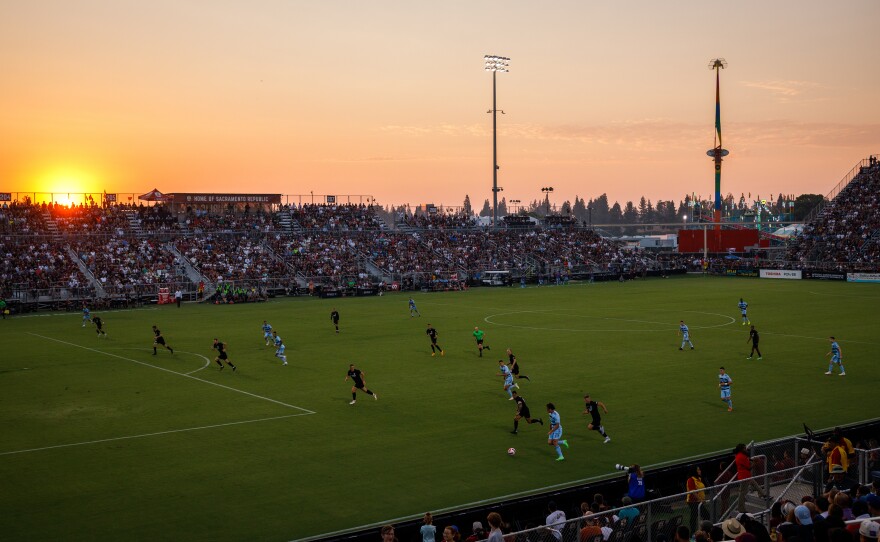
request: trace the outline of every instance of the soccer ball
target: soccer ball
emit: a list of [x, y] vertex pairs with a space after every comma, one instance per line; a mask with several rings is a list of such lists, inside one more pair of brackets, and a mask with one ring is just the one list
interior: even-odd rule
[[516, 449], [512, 447], [510, 448], [508, 448], [507, 452], [509, 456], [514, 456], [516, 453]]

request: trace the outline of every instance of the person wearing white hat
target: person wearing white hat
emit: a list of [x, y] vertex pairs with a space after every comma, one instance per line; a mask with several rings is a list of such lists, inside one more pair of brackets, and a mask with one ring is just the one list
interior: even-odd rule
[[880, 536], [880, 523], [873, 521], [863, 521], [859, 529], [860, 542], [876, 542]]

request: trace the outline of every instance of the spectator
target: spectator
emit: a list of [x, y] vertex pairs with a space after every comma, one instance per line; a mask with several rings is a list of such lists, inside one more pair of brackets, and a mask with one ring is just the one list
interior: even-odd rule
[[691, 538], [691, 531], [688, 527], [683, 525], [679, 525], [676, 530], [674, 537], [674, 542], [690, 542]]
[[500, 514], [496, 512], [492, 512], [487, 515], [487, 521], [490, 527], [490, 532], [488, 538], [487, 537], [488, 542], [504, 542], [502, 531], [502, 518]]
[[472, 525], [472, 533], [468, 538], [467, 536], [466, 542], [477, 542], [483, 540], [487, 538], [483, 525], [480, 521], [475, 521]]
[[767, 529], [762, 522], [758, 521], [752, 516], [746, 513], [741, 513], [737, 518], [740, 523], [747, 532], [753, 536], [756, 542], [771, 542], [772, 540], [771, 536]]
[[549, 531], [557, 541], [561, 540], [562, 536], [561, 530], [564, 526], [567, 517], [563, 511], [558, 510], [554, 501], [550, 501], [547, 506], [548, 512], [545, 524], [548, 528]]
[[395, 529], [393, 525], [386, 525], [381, 528], [380, 532], [381, 534], [382, 542], [397, 542], [397, 538], [395, 535]]
[[443, 536], [443, 542], [460, 542], [460, 533], [458, 528], [454, 525], [444, 527]]
[[863, 521], [859, 529], [860, 542], [876, 542], [880, 533], [880, 523], [873, 521]]
[[579, 542], [587, 542], [592, 540], [597, 536], [601, 537], [603, 533], [599, 522], [599, 518], [592, 515], [592, 513], [588, 511], [585, 515], [585, 522], [579, 533]]
[[620, 519], [626, 518], [631, 526], [639, 515], [639, 509], [632, 505], [633, 501], [629, 496], [624, 496], [622, 500], [623, 508], [617, 513]]
[[693, 467], [692, 475], [688, 479], [686, 483], [686, 489], [689, 493], [687, 494], [686, 501], [690, 510], [690, 530], [695, 531], [699, 519], [709, 519], [708, 509], [702, 508], [706, 498], [704, 489], [706, 485], [703, 483], [700, 466]]
[[436, 538], [436, 528], [433, 524], [433, 517], [431, 513], [427, 512], [424, 516], [423, 520], [423, 524], [420, 529], [420, 533], [423, 542], [435, 542]]
[[737, 473], [737, 479], [739, 483], [738, 511], [745, 512], [745, 503], [748, 492], [752, 490], [756, 491], [762, 498], [767, 499], [768, 497], [764, 491], [752, 478], [752, 463], [745, 444], [739, 443], [734, 450]]

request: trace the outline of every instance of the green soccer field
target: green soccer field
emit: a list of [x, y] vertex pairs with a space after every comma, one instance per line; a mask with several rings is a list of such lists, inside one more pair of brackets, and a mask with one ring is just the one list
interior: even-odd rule
[[[654, 464], [799, 432], [803, 421], [818, 429], [871, 417], [880, 378], [880, 289], [876, 285], [755, 279], [684, 277], [624, 283], [474, 290], [459, 293], [413, 294], [423, 317], [410, 318], [406, 294], [332, 300], [298, 298], [235, 306], [186, 305], [102, 313], [110, 338], [100, 340], [76, 313], [22, 317], [0, 322], [4, 355], [0, 364], [0, 480], [0, 540], [292, 540], [566, 485], [611, 473], [613, 463]], [[521, 424], [518, 436], [510, 434], [514, 409], [502, 387], [497, 360], [511, 347], [531, 380], [520, 387], [534, 414], [546, 418], [545, 403], [555, 402], [571, 447], [561, 463], [546, 442], [547, 426]], [[586, 391], [610, 409], [603, 418], [611, 444], [586, 429], [582, 397]], [[748, 360], [747, 327], [740, 326], [738, 298], [749, 301], [749, 315], [761, 334], [762, 361]], [[266, 318], [285, 340], [290, 364], [284, 368], [262, 341], [260, 326]], [[377, 401], [361, 393], [351, 406], [350, 382], [343, 382], [350, 361], [365, 372], [366, 385], [378, 393]], [[830, 334], [839, 338], [848, 376], [826, 376]], [[734, 413], [719, 400], [716, 375], [723, 364], [733, 378]], [[218, 371], [211, 346], [214, 336], [226, 342], [238, 372]], [[151, 324], [157, 324], [176, 353], [152, 355]], [[446, 356], [431, 357], [425, 324], [436, 326]], [[679, 351], [678, 320], [688, 323], [696, 350]], [[471, 333], [476, 325], [484, 329], [490, 350], [479, 359]], [[341, 334], [335, 334], [328, 315], [335, 306], [341, 314]]]

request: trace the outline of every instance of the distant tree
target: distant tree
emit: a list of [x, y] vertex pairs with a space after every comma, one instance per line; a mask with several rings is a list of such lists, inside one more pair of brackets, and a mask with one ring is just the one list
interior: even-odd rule
[[619, 203], [615, 202], [610, 211], [609, 223], [614, 224], [618, 224], [622, 223], [623, 219], [623, 215], [621, 207]]
[[600, 196], [592, 201], [591, 208], [592, 206], [593, 223], [603, 224], [609, 222], [609, 209], [610, 209], [608, 201], [607, 194], [604, 193]]
[[563, 215], [571, 215], [572, 213], [572, 206], [570, 202], [571, 201], [566, 200], [562, 205], [560, 209], [560, 213]]
[[803, 194], [794, 199], [793, 219], [796, 221], [804, 220], [806, 217], [814, 208], [823, 203], [824, 199], [824, 196], [817, 194]]
[[638, 222], [646, 222], [648, 214], [648, 203], [645, 197], [643, 195], [640, 199], [638, 206]]
[[501, 217], [506, 216], [508, 213], [506, 205], [506, 198], [502, 198], [502, 199], [498, 204], [498, 216]]
[[466, 195], [463, 204], [463, 214], [469, 217], [473, 215], [473, 210], [471, 206], [471, 202], [469, 196], [470, 195]]
[[628, 201], [625, 206], [623, 211], [623, 215], [622, 224], [635, 224], [638, 222], [639, 214], [632, 201]]
[[484, 205], [481, 211], [480, 212], [480, 216], [486, 217], [490, 217], [494, 214], [492, 214], [492, 209], [490, 203], [488, 199], [486, 199], [484, 203]]
[[572, 215], [579, 221], [584, 221], [588, 219], [588, 214], [587, 207], [583, 199], [581, 199], [576, 196], [574, 205], [572, 207]]

